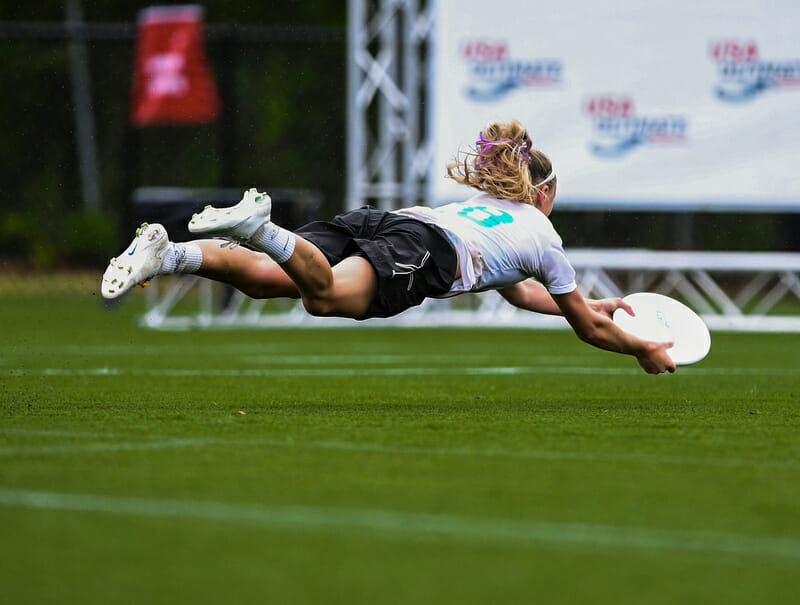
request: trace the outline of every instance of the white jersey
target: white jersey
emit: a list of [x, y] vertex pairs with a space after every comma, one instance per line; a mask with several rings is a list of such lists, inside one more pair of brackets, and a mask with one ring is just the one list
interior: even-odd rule
[[551, 294], [563, 294], [576, 290], [575, 273], [564, 252], [561, 239], [547, 217], [539, 210], [531, 205], [493, 198], [482, 193], [463, 202], [453, 203], [434, 208], [419, 206], [394, 211], [400, 214], [436, 225], [445, 231], [451, 239], [458, 253], [461, 275], [453, 284], [449, 295], [470, 291], [480, 291], [502, 288], [533, 277], [545, 286]]

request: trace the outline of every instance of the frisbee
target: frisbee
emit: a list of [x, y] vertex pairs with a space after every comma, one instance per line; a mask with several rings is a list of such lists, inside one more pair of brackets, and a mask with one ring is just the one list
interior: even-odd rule
[[700, 361], [706, 356], [710, 349], [711, 340], [708, 328], [699, 315], [681, 302], [661, 294], [643, 292], [629, 295], [622, 299], [633, 309], [635, 315], [631, 316], [623, 309], [617, 309], [613, 315], [613, 320], [622, 330], [641, 339], [657, 342], [674, 342], [673, 347], [666, 351], [677, 365], [689, 365]]

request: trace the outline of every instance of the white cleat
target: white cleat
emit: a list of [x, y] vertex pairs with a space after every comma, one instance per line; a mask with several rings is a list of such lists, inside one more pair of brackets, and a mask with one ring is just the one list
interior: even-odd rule
[[136, 232], [136, 236], [126, 250], [121, 253], [118, 257], [112, 258], [103, 276], [101, 284], [101, 293], [104, 298], [109, 299], [117, 298], [138, 284], [143, 284], [159, 273], [164, 257], [168, 249], [169, 241], [165, 228], [159, 224], [150, 224], [144, 223]]
[[188, 225], [189, 232], [199, 234], [215, 234], [241, 241], [248, 241], [258, 229], [270, 220], [271, 206], [271, 197], [252, 188], [245, 192], [241, 201], [232, 207], [226, 208], [215, 208], [209, 205], [201, 212], [193, 216]]

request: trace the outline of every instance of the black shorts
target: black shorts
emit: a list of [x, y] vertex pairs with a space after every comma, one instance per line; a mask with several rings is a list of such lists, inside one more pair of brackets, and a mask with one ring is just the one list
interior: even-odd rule
[[457, 254], [450, 240], [440, 228], [415, 219], [366, 206], [337, 216], [330, 222], [313, 222], [294, 231], [319, 248], [332, 267], [351, 255], [365, 257], [377, 273], [377, 293], [368, 310], [368, 317], [390, 317], [421, 303], [426, 297], [441, 296], [449, 291], [455, 278], [458, 260]]

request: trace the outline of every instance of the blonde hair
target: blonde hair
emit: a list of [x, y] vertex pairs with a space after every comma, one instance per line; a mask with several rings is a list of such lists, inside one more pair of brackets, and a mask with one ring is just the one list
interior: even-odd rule
[[474, 149], [466, 152], [461, 151], [447, 167], [447, 175], [458, 183], [468, 185], [496, 198], [511, 200], [536, 206], [537, 189], [544, 184], [555, 180], [552, 164], [546, 155], [532, 146], [532, 141], [526, 130], [517, 120], [508, 123], [492, 122], [482, 131]]

